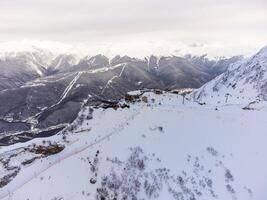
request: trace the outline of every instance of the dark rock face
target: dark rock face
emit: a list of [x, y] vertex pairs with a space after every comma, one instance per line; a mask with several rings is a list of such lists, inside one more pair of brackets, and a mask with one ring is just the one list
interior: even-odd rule
[[[87, 57], [78, 62], [70, 55], [60, 55], [53, 59], [47, 54], [40, 56], [34, 54], [33, 57], [26, 54], [28, 56], [19, 59], [20, 66], [14, 68], [13, 62], [0, 61], [0, 69], [6, 69], [4, 74], [10, 82], [9, 86], [0, 76], [0, 120], [0, 134], [9, 131], [13, 132], [29, 130], [32, 127], [43, 129], [61, 124], [72, 122], [76, 117], [81, 107], [85, 102], [89, 105], [97, 105], [97, 99], [115, 101], [122, 98], [129, 91], [147, 88], [152, 89], [156, 88], [161, 89], [197, 88], [213, 78], [227, 68], [229, 64], [241, 58], [225, 59], [221, 61], [211, 61], [204, 57], [193, 57], [189, 56], [184, 58], [173, 56], [160, 58], [153, 56], [143, 59], [132, 58], [127, 56], [117, 56], [110, 60], [106, 57], [102, 55], [98, 55], [91, 57]], [[46, 66], [43, 59], [48, 60]], [[13, 80], [14, 75], [19, 82]], [[24, 63], [31, 63], [29, 66]], [[28, 66], [23, 69], [23, 66]]]

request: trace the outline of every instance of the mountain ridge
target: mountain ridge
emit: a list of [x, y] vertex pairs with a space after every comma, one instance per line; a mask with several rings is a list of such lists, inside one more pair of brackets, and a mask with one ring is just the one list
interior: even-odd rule
[[225, 102], [232, 103], [250, 103], [256, 101], [267, 100], [267, 47], [264, 47], [254, 55], [250, 58], [234, 64], [228, 68], [228, 70], [208, 83], [204, 85], [199, 89], [194, 92], [195, 98], [198, 100], [207, 102], [212, 103], [221, 103]]

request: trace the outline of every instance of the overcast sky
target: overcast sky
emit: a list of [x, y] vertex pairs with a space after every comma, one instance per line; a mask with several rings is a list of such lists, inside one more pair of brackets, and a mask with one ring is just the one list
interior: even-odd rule
[[69, 44], [83, 44], [88, 46], [92, 49], [109, 48], [110, 51], [114, 50], [132, 53], [155, 51], [162, 53], [167, 52], [180, 52], [187, 47], [191, 50], [212, 52], [216, 55], [226, 54], [248, 53], [267, 44], [267, 0], [0, 0], [0, 42], [28, 40], [49, 41], [57, 41]]

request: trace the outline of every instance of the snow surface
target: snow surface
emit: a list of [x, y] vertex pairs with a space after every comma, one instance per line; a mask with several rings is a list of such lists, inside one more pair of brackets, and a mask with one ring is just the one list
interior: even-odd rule
[[[226, 200], [236, 199], [243, 200], [267, 200], [266, 188], [267, 180], [267, 158], [266, 135], [267, 114], [265, 109], [252, 111], [242, 110], [239, 106], [233, 105], [216, 106], [210, 105], [200, 105], [188, 99], [182, 105], [182, 96], [176, 94], [166, 93], [159, 95], [147, 92], [142, 95], [148, 97], [148, 103], [138, 102], [130, 104], [130, 108], [108, 109], [92, 109], [85, 107], [72, 125], [73, 129], [68, 129], [65, 141], [61, 134], [44, 139], [66, 145], [65, 149], [58, 154], [44, 158], [38, 159], [29, 165], [22, 166], [18, 175], [6, 186], [0, 189], [0, 199], [11, 200], [57, 200], [61, 199], [65, 200], [76, 199], [74, 200], [95, 199], [107, 189], [110, 200], [117, 193], [120, 200], [124, 194], [130, 194], [138, 199], [185, 199], [209, 200], [213, 199]], [[32, 143], [41, 144], [43, 139], [38, 138], [26, 143], [0, 148], [0, 158], [11, 154], [19, 149]], [[17, 161], [12, 165], [19, 165], [25, 156], [13, 158]], [[0, 167], [0, 175], [5, 171]]]

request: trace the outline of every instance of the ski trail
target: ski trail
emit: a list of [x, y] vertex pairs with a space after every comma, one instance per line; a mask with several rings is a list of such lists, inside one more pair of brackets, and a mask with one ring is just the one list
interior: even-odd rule
[[103, 94], [107, 88], [112, 82], [115, 78], [121, 77], [126, 66], [126, 64], [125, 63], [118, 77], [117, 75], [116, 75], [111, 78], [112, 79], [109, 79], [101, 92], [101, 94]]
[[46, 79], [40, 78], [36, 79], [32, 81], [27, 82], [25, 85], [33, 83], [51, 83], [58, 82], [62, 80], [66, 79], [73, 75], [74, 74], [69, 73], [65, 73], [61, 75], [65, 75], [64, 76], [56, 80], [52, 81]]
[[150, 69], [149, 65], [150, 67], [150, 57], [148, 55], [147, 60], [147, 67], [148, 71]]
[[73, 87], [74, 85], [80, 77], [83, 72], [78, 72], [77, 74], [69, 84], [64, 91], [61, 96], [57, 103], [43, 110], [32, 117], [28, 119], [29, 123], [32, 125], [31, 129], [34, 129], [34, 125], [36, 124], [38, 120], [37, 121], [38, 116], [39, 116], [44, 112], [47, 110], [48, 110], [58, 105], [62, 102]]
[[30, 54], [34, 62], [35, 62], [33, 68], [34, 66], [34, 68], [39, 75], [42, 76], [43, 76], [43, 72], [39, 69], [37, 65], [35, 65], [35, 64], [36, 63], [42, 67], [45, 67], [43, 65], [36, 60], [32, 53]]
[[113, 130], [109, 133], [89, 144], [84, 145], [79, 148], [72, 149], [71, 151], [67, 152], [65, 152], [65, 155], [61, 155], [61, 153], [54, 155], [51, 159], [47, 164], [46, 166], [44, 162], [41, 167], [38, 171], [33, 172], [30, 176], [26, 177], [24, 181], [21, 182], [14, 185], [11, 184], [1, 189], [0, 194], [0, 200], [2, 200], [6, 198], [7, 197], [12, 197], [12, 193], [13, 193], [18, 190], [41, 174], [45, 172], [49, 169], [58, 164], [62, 161], [67, 159], [84, 151], [91, 147], [92, 147], [106, 140], [109, 140], [112, 135], [119, 134], [126, 126], [127, 128], [127, 123], [128, 123], [133, 120], [139, 115], [141, 114], [141, 110], [145, 107], [143, 105], [139, 110], [132, 114], [120, 123], [115, 126]]
[[101, 92], [101, 94], [103, 94], [107, 88], [112, 82], [112, 81], [119, 76], [116, 75], [114, 76], [110, 79], [109, 79]]
[[119, 77], [121, 77], [124, 70], [126, 66], [126, 65], [125, 63], [119, 75]]
[[57, 105], [61, 103], [67, 95], [71, 89], [72, 89], [74, 85], [80, 77], [81, 76], [82, 72], [78, 72], [77, 74], [67, 87], [63, 93], [59, 100], [55, 105]]
[[53, 68], [56, 69], [60, 66], [62, 62], [62, 58], [60, 58], [59, 63], [58, 61], [57, 65]]

